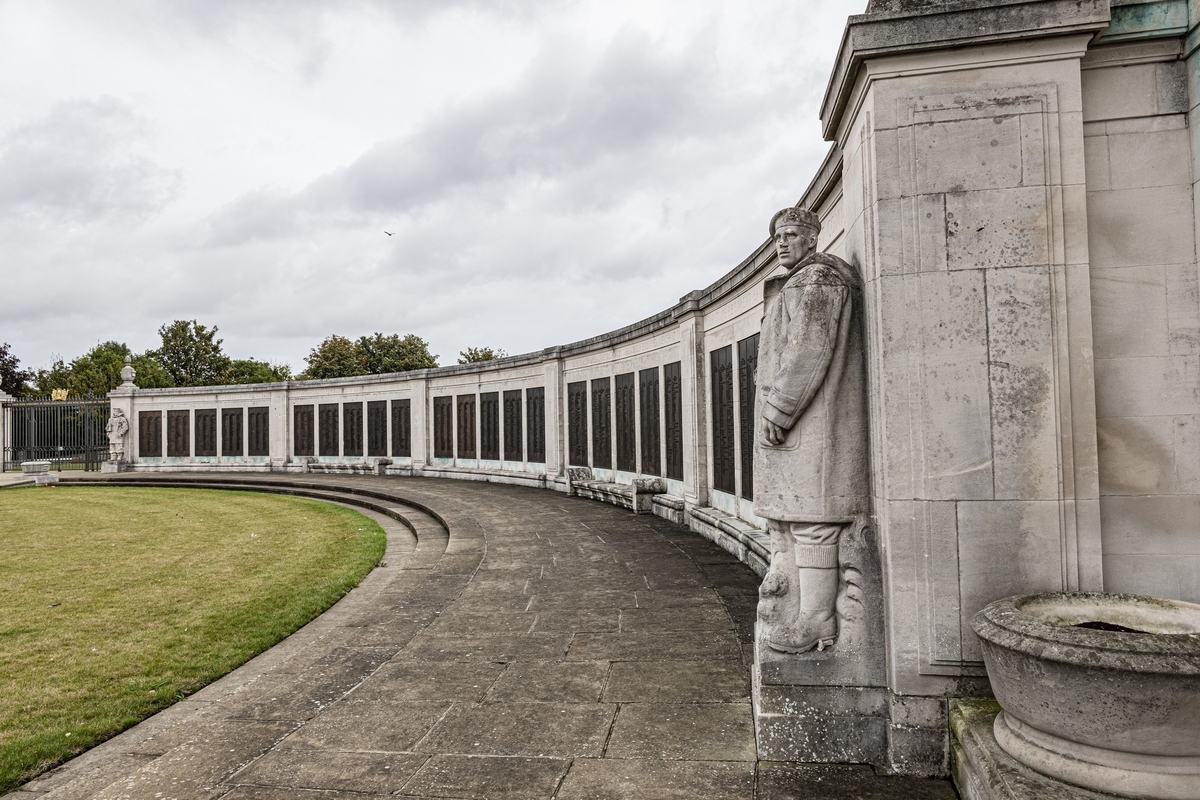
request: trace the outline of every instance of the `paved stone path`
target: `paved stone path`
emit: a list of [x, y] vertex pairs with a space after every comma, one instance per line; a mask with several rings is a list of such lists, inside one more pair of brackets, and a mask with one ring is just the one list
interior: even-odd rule
[[[542, 490], [457, 481], [337, 476], [257, 476], [236, 479], [288, 492], [287, 482], [332, 500], [349, 492], [371, 492], [374, 516], [388, 532], [386, 563], [328, 612], [273, 649], [180, 703], [22, 788], [4, 800], [124, 799], [335, 800], [383, 795], [431, 798], [701, 798], [705, 800], [803, 798], [955, 798], [948, 782], [876, 777], [868, 767], [819, 767], [756, 762], [749, 679], [757, 576], [699, 535], [661, 519]], [[231, 481], [233, 477], [159, 475], [118, 476], [141, 483]]]

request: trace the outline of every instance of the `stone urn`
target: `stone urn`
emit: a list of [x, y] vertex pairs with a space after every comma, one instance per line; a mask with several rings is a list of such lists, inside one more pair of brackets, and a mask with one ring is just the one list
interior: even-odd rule
[[992, 603], [975, 616], [971, 624], [982, 642], [987, 672], [1002, 711], [995, 720], [994, 731], [999, 747], [1026, 766], [1062, 781], [1095, 790], [1133, 797], [1182, 799], [1200, 799], [1200, 605], [1136, 595], [1088, 593], [1047, 593], [1012, 597]]

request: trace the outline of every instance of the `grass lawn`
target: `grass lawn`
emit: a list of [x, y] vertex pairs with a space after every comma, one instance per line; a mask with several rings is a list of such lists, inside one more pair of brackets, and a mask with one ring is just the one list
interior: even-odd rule
[[295, 631], [338, 600], [371, 570], [384, 553], [385, 535], [376, 522], [343, 507], [306, 499], [247, 492], [161, 488], [59, 487], [0, 490], [0, 792], [4, 792], [199, 689]]

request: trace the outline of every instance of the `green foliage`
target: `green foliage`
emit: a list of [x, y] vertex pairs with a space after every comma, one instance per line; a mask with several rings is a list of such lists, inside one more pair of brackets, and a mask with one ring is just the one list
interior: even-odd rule
[[370, 336], [362, 336], [356, 342], [339, 335], [332, 335], [327, 338], [306, 357], [307, 368], [298, 377], [302, 379], [318, 379], [399, 372], [417, 369], [438, 367], [437, 357], [429, 352], [427, 341], [412, 333], [402, 337], [396, 334], [386, 335], [377, 332]]
[[396, 334], [387, 335], [377, 332], [370, 336], [360, 337], [356, 344], [368, 374], [383, 374], [438, 367], [437, 356], [430, 353], [427, 341], [414, 334], [409, 334], [402, 337]]
[[[86, 353], [67, 364], [61, 359], [55, 360], [50, 368], [38, 370], [34, 376], [34, 394], [48, 397], [53, 389], [66, 389], [72, 399], [90, 395], [103, 396], [121, 384], [120, 372], [124, 365], [124, 358], [132, 353], [126, 344], [110, 341], [97, 345]], [[132, 356], [132, 365], [135, 370], [135, 384], [140, 388], [160, 388], [174, 385], [170, 377], [156, 359], [154, 351]]]
[[221, 347], [223, 340], [215, 338], [219, 329], [215, 325], [210, 329], [194, 320], [177, 320], [170, 324], [160, 327], [161, 347], [153, 353], [176, 387], [219, 385], [230, 367], [230, 360], [223, 352]]
[[355, 376], [367, 374], [366, 363], [355, 343], [345, 337], [332, 335], [327, 338], [305, 358], [307, 368], [299, 375], [303, 379], [320, 379]]
[[316, 501], [243, 492], [156, 488], [76, 487], [55, 490], [13, 489], [4, 492], [4, 557], [0, 563], [0, 723], [0, 794], [194, 692], [295, 631], [337, 601], [372, 569], [384, 552], [385, 536], [377, 524], [350, 510]]
[[157, 359], [153, 350], [133, 357], [131, 366], [135, 369], [135, 385], [140, 388], [166, 388], [174, 385], [170, 376]]
[[227, 384], [249, 384], [270, 383], [291, 380], [291, 368], [287, 365], [272, 365], [267, 362], [250, 359], [234, 359], [230, 363], [223, 382]]
[[28, 382], [34, 378], [34, 372], [27, 370], [20, 370], [19, 365], [19, 359], [11, 353], [10, 345], [4, 342], [0, 347], [0, 390], [12, 396], [17, 397], [23, 396], [28, 390]]
[[113, 341], [98, 344], [86, 353], [67, 364], [61, 359], [55, 360], [50, 368], [38, 370], [35, 375], [36, 395], [48, 396], [55, 389], [66, 389], [71, 397], [77, 398], [89, 395], [103, 396], [121, 383], [120, 374], [126, 355], [130, 355], [130, 350], [125, 344]]
[[458, 364], [466, 364], [484, 362], [506, 357], [508, 354], [504, 349], [494, 349], [490, 347], [469, 347], [465, 350], [459, 352]]

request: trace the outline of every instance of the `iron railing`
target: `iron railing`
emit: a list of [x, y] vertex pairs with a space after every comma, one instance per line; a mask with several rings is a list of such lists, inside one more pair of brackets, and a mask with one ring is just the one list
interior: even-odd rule
[[3, 454], [3, 471], [18, 470], [22, 461], [51, 461], [51, 470], [97, 470], [108, 457], [108, 441], [105, 428], [110, 414], [110, 403], [107, 398], [90, 396], [77, 399], [57, 400], [46, 398], [24, 398], [3, 404], [6, 438]]

